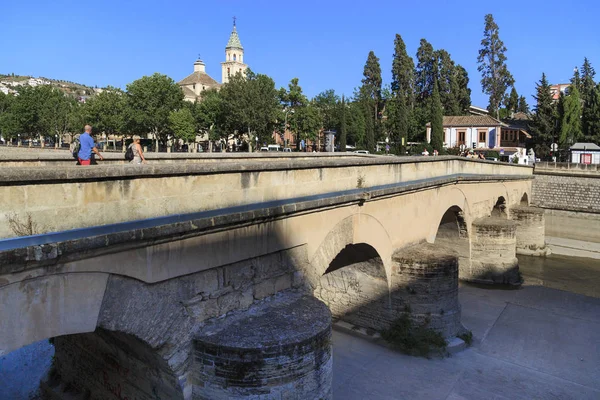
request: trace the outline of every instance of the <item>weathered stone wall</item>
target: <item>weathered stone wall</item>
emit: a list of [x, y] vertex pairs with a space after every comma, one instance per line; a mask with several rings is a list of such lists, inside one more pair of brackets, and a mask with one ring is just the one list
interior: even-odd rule
[[384, 267], [381, 259], [376, 258], [371, 260], [349, 265], [323, 275], [314, 291], [315, 296], [328, 306], [334, 318], [339, 318], [358, 326], [380, 330], [387, 328], [394, 317], [390, 315], [389, 300], [389, 290]]
[[532, 255], [540, 256], [549, 254], [545, 242], [545, 219], [544, 210], [538, 208], [526, 206], [515, 206], [510, 209], [510, 216], [511, 220], [515, 221], [517, 225], [516, 236], [516, 250], [517, 254]]
[[471, 261], [469, 270], [461, 271], [461, 279], [482, 283], [521, 284], [521, 279], [518, 268], [518, 260], [516, 256], [516, 235], [517, 225], [514, 221], [498, 218], [482, 218], [472, 222], [471, 251]]
[[538, 207], [557, 210], [574, 211], [593, 213], [600, 213], [600, 173], [596, 172], [580, 173], [572, 171], [552, 170], [536, 169], [532, 187], [533, 196], [531, 204]]
[[55, 369], [46, 385], [52, 392], [61, 397], [61, 391], [78, 392], [89, 400], [121, 400], [128, 399], [153, 400], [158, 398], [167, 399], [184, 399], [182, 386], [167, 363], [151, 348], [137, 339], [128, 335], [109, 332], [99, 328], [95, 333], [62, 336], [54, 339], [55, 353], [53, 368]]
[[433, 244], [423, 243], [405, 249], [401, 249], [394, 253], [391, 279], [390, 298], [391, 314], [396, 318], [405, 313], [409, 313], [411, 319], [418, 324], [427, 323], [429, 327], [440, 332], [447, 337], [455, 336], [463, 330], [461, 323], [461, 309], [458, 299], [458, 254], [452, 250]]
[[282, 399], [332, 399], [332, 364], [331, 315], [326, 306], [314, 297], [282, 292], [272, 298], [255, 305], [246, 313], [234, 315], [208, 324], [194, 338], [194, 399], [210, 400], [251, 399], [277, 400]]
[[[57, 169], [39, 168], [0, 168], [0, 238], [23, 236], [29, 233], [43, 233], [171, 215], [190, 213], [335, 192], [458, 174], [525, 176], [532, 174], [530, 168], [444, 157], [417, 162], [405, 159], [340, 157], [340, 159], [274, 160], [266, 163], [262, 161], [191, 163], [97, 166], [87, 168], [69, 167]], [[15, 223], [24, 229], [15, 229]]]

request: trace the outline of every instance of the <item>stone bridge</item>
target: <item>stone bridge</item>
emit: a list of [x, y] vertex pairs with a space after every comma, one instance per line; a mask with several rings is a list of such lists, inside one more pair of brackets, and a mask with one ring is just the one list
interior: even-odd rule
[[533, 176], [529, 167], [452, 157], [408, 158], [339, 156], [324, 158], [267, 158], [171, 163], [144, 166], [114, 165], [91, 167], [15, 167], [0, 170], [0, 336], [0, 355], [49, 337], [54, 339], [56, 353], [53, 372], [45, 384], [55, 393], [68, 389], [91, 399], [170, 399], [283, 398], [314, 399], [331, 398], [331, 317], [376, 330], [383, 330], [404, 313], [451, 338], [463, 331], [457, 295], [458, 279], [487, 283], [520, 284], [516, 253], [545, 254], [543, 213], [528, 206]]

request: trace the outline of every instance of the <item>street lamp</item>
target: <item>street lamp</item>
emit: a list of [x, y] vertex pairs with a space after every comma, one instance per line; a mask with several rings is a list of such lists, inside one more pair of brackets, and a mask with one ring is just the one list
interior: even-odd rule
[[17, 146], [20, 147], [21, 146], [20, 135], [19, 133], [18, 136], [18, 141]]
[[386, 154], [389, 154], [389, 137], [388, 135], [385, 139], [386, 145]]
[[59, 135], [55, 134], [55, 148], [58, 148], [58, 136]]

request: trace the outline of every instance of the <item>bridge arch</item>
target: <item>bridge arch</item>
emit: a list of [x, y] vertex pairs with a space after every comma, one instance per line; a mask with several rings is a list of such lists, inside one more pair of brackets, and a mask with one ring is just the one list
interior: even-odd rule
[[523, 206], [528, 206], [529, 204], [529, 197], [527, 192], [524, 192], [520, 200], [520, 205]]

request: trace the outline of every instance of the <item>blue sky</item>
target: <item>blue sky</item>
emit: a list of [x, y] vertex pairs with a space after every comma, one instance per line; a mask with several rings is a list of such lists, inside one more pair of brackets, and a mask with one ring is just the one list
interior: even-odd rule
[[485, 13], [492, 13], [500, 28], [500, 35], [507, 48], [508, 66], [516, 80], [516, 91], [527, 96], [528, 103], [533, 106], [535, 83], [544, 71], [553, 83], [568, 81], [576, 64], [580, 66], [586, 55], [600, 73], [600, 1], [582, 0], [574, 5], [558, 0], [531, 0], [491, 2], [475, 1], [391, 1], [365, 2], [313, 0], [297, 1], [164, 1], [112, 0], [92, 1], [3, 0], [0, 15], [0, 72], [64, 79], [90, 85], [123, 87], [139, 77], [157, 72], [166, 74], [178, 81], [191, 73], [194, 60], [201, 54], [210, 75], [220, 82], [224, 51], [232, 26], [232, 17], [236, 15], [239, 35], [245, 50], [245, 60], [254, 71], [267, 74], [275, 80], [277, 87], [286, 86], [291, 78], [298, 77], [306, 94], [311, 96], [330, 88], [349, 96], [359, 84], [368, 52], [372, 49], [381, 60], [384, 83], [389, 83], [394, 35], [401, 34], [413, 58], [421, 38], [426, 38], [436, 49], [443, 48], [469, 72], [473, 104], [485, 107], [488, 99], [481, 91], [476, 61], [482, 35]]

